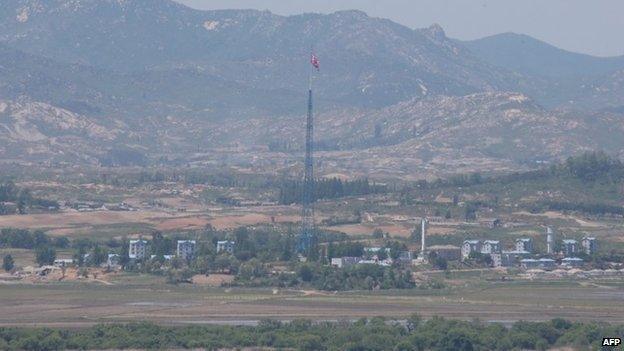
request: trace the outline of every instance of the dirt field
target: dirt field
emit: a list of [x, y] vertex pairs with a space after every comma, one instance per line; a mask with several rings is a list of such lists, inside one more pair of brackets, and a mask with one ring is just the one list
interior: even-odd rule
[[391, 236], [396, 237], [408, 237], [413, 229], [406, 226], [400, 225], [394, 225], [388, 224], [376, 225], [373, 223], [368, 223], [364, 224], [350, 224], [333, 226], [327, 227], [329, 229], [342, 232], [348, 235], [371, 235], [376, 228], [378, 228], [386, 232], [390, 233]]
[[163, 219], [174, 218], [176, 217], [165, 212], [149, 211], [136, 211], [132, 212], [114, 211], [98, 211], [88, 212], [66, 211], [68, 212], [44, 214], [0, 216], [0, 227], [9, 227], [31, 229], [66, 229], [65, 233], [72, 232], [72, 229], [88, 227], [92, 227], [96, 225], [107, 225], [123, 223], [157, 223]]
[[165, 324], [192, 324], [213, 323], [246, 324], [265, 318], [291, 319], [304, 318], [319, 320], [334, 320], [376, 316], [399, 318], [418, 313], [426, 317], [437, 315], [451, 318], [468, 319], [478, 318], [485, 321], [510, 322], [518, 320], [543, 320], [559, 317], [575, 320], [594, 320], [624, 323], [624, 286], [609, 284], [583, 285], [572, 282], [521, 282], [491, 283], [487, 286], [447, 291], [430, 291], [414, 290], [408, 291], [333, 293], [314, 294], [298, 291], [285, 291], [270, 289], [228, 289], [200, 286], [156, 284], [139, 276], [129, 276], [108, 286], [97, 282], [88, 283], [20, 284], [4, 283], [0, 288], [0, 325], [43, 326], [84, 326], [102, 322], [121, 322], [147, 320]]
[[[376, 228], [379, 228], [385, 232], [387, 232], [393, 237], [409, 237], [414, 227], [413, 225], [405, 224], [381, 224], [377, 225], [374, 223], [364, 223], [360, 224], [349, 224], [326, 227], [329, 229], [339, 231], [349, 235], [371, 235]], [[458, 229], [445, 226], [430, 225], [428, 231], [428, 235], [445, 235], [454, 233]]]
[[79, 212], [70, 210], [58, 213], [42, 214], [0, 216], [0, 228], [44, 229], [48, 234], [57, 236], [92, 235], [96, 230], [105, 231], [107, 227], [116, 232], [117, 236], [131, 233], [123, 232], [124, 228], [131, 232], [133, 227], [142, 228], [151, 228], [166, 231], [194, 229], [204, 228], [208, 223], [219, 229], [228, 229], [243, 226], [275, 222], [279, 223], [299, 221], [299, 217], [295, 215], [285, 214], [282, 207], [269, 208], [253, 208], [212, 211], [191, 214], [183, 212], [163, 211], [154, 210], [148, 211], [109, 211], [101, 210], [90, 212]]
[[233, 282], [235, 277], [233, 275], [219, 274], [211, 274], [208, 276], [199, 274], [192, 277], [192, 283], [200, 286], [219, 287], [225, 284]]

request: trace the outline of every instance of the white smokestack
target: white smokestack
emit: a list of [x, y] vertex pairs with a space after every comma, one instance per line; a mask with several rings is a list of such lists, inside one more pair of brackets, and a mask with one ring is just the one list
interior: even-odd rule
[[554, 250], [554, 234], [553, 230], [549, 227], [548, 226], [546, 230], [547, 238], [547, 252], [548, 254], [552, 254]]
[[424, 254], [426, 250], [426, 236], [427, 226], [428, 222], [426, 218], [423, 218], [421, 221], [421, 252], [424, 258]]

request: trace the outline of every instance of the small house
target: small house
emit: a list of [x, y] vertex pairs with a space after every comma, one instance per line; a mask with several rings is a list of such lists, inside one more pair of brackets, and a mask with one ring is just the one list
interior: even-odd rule
[[562, 259], [562, 266], [573, 268], [581, 267], [584, 263], [584, 262], [581, 258], [573, 257], [567, 257]]

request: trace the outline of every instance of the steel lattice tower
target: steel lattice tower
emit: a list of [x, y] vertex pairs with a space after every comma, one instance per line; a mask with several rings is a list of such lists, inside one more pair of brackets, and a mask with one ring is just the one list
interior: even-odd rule
[[314, 244], [315, 238], [314, 201], [315, 203], [314, 184], [314, 162], [313, 155], [314, 149], [313, 130], [313, 93], [311, 83], [308, 93], [308, 107], [306, 128], [305, 165], [302, 200], [302, 226], [298, 241], [298, 252], [307, 254]]

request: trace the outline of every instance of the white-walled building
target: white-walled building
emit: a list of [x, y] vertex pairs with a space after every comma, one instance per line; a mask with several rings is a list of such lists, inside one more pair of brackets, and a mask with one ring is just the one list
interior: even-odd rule
[[129, 245], [129, 258], [132, 259], [142, 259], [146, 257], [147, 253], [147, 241], [145, 240], [140, 239], [138, 240], [130, 240]]
[[339, 258], [332, 258], [331, 261], [331, 265], [335, 267], [342, 268], [358, 264], [362, 259], [358, 257], [341, 257]]
[[218, 253], [220, 253], [225, 252], [231, 254], [234, 252], [235, 242], [227, 240], [223, 241], [218, 241], [216, 247], [217, 254]]
[[519, 252], [524, 251], [529, 253], [533, 252], [533, 240], [530, 238], [517, 238], [515, 244], [516, 242], [516, 248], [515, 250]]
[[575, 257], [567, 257], [562, 259], [562, 266], [571, 267], [580, 267], [582, 266], [584, 262], [582, 259]]
[[477, 240], [465, 240], [462, 245], [461, 250], [462, 259], [464, 260], [468, 258], [472, 252], [481, 252], [481, 241]]
[[196, 241], [194, 240], [178, 240], [177, 242], [177, 246], [176, 255], [181, 258], [185, 259], [185, 260], [190, 258], [194, 255], [196, 247]]
[[481, 248], [481, 253], [486, 254], [500, 253], [501, 252], [501, 248], [500, 241], [496, 240], [485, 240], [482, 245]]
[[578, 252], [578, 241], [576, 240], [570, 239], [566, 239], [562, 241], [563, 245], [562, 248], [565, 256], [572, 256]]
[[108, 254], [107, 261], [106, 265], [111, 267], [114, 266], [118, 266], [120, 263], [120, 255], [116, 254]]
[[584, 237], [581, 241], [581, 246], [584, 252], [588, 255], [592, 255], [597, 252], [597, 241], [595, 237]]

